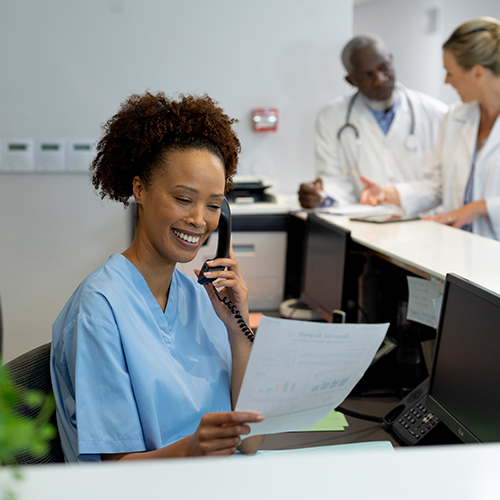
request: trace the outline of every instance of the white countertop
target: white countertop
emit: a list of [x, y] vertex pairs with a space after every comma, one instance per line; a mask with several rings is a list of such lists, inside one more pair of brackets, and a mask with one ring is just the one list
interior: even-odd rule
[[500, 242], [441, 224], [424, 220], [380, 224], [352, 221], [347, 217], [322, 214], [318, 214], [322, 218], [350, 230], [352, 240], [368, 248], [443, 280], [447, 273], [455, 273], [497, 293], [500, 293]]
[[23, 480], [16, 483], [8, 480], [8, 469], [0, 468], [0, 494], [9, 482], [17, 500], [112, 499], [130, 500], [157, 498], [220, 500], [226, 499], [255, 500], [342, 498], [380, 500], [394, 499], [417, 500], [424, 498], [467, 500], [498, 498], [500, 489], [498, 466], [500, 462], [500, 444], [414, 447], [396, 450], [352, 451], [334, 447], [309, 454], [278, 452], [274, 454], [252, 457], [237, 457], [224, 461], [216, 459], [182, 459], [74, 466], [61, 465], [23, 467]]
[[[453, 273], [470, 280], [490, 290], [500, 294], [500, 242], [441, 224], [424, 220], [380, 224], [352, 221], [346, 215], [331, 215], [326, 213], [301, 210], [296, 197], [276, 195], [276, 203], [262, 203], [231, 205], [233, 215], [245, 215], [282, 214], [292, 212], [305, 219], [307, 212], [315, 213], [324, 219], [351, 231], [351, 236], [354, 241], [372, 250], [410, 267], [419, 270], [440, 280], [444, 280], [447, 273]], [[367, 207], [368, 213], [372, 207]]]

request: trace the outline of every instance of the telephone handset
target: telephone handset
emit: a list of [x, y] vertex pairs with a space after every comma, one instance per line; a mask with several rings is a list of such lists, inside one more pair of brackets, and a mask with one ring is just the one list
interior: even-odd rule
[[[224, 303], [235, 317], [240, 328], [250, 342], [254, 341], [255, 335], [245, 323], [240, 313], [227, 297], [221, 298], [217, 290], [212, 283], [217, 278], [209, 278], [204, 275], [205, 272], [214, 271], [223, 271], [225, 266], [209, 267], [206, 260], [200, 271], [198, 278], [198, 283], [202, 285], [211, 284], [218, 300]], [[225, 197], [221, 205], [221, 210], [218, 228], [218, 245], [215, 257], [208, 260], [214, 260], [220, 258], [226, 258], [229, 254], [231, 238], [231, 214], [229, 204]]]
[[[222, 202], [218, 229], [217, 227], [218, 235], [218, 245], [215, 257], [208, 260], [214, 260], [220, 258], [227, 258], [229, 254], [231, 235], [231, 214], [229, 204], [225, 197]], [[203, 285], [214, 282], [215, 278], [211, 278], [205, 277], [204, 273], [210, 271], [220, 271], [224, 270], [224, 266], [219, 266], [210, 268], [207, 264], [206, 260], [201, 269], [198, 279], [198, 283]]]

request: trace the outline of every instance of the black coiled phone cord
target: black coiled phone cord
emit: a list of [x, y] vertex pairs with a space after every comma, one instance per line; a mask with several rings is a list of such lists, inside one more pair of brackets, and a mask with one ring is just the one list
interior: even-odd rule
[[376, 416], [362, 414], [339, 406], [334, 410], [348, 416], [359, 419], [364, 420], [370, 421], [378, 423], [384, 423], [384, 422], [383, 418]]
[[227, 297], [221, 298], [217, 290], [213, 284], [212, 285], [213, 289], [219, 301], [225, 304], [230, 310], [237, 320], [238, 325], [249, 341], [253, 343], [255, 338], [255, 335], [246, 324], [243, 319], [240, 313], [232, 303], [231, 301], [227, 302]]

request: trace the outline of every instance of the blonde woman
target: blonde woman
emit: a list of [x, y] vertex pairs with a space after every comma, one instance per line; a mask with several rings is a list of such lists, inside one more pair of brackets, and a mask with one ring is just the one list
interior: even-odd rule
[[500, 121], [498, 117], [500, 113], [500, 21], [485, 17], [466, 22], [456, 29], [443, 46], [443, 59], [446, 72], [446, 83], [453, 85], [462, 101], [452, 105], [441, 126], [437, 144], [426, 165], [423, 180], [391, 186], [382, 186], [366, 178], [361, 178], [365, 185], [360, 202], [376, 205], [384, 201], [401, 206], [408, 213], [423, 213], [441, 204], [445, 212], [424, 218], [467, 230], [477, 234], [500, 240]]

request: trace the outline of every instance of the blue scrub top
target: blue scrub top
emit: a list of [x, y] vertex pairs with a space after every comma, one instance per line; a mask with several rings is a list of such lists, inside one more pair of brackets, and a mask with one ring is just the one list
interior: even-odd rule
[[148, 451], [163, 447], [193, 433], [205, 413], [230, 411], [231, 353], [226, 329], [215, 313], [206, 292], [196, 281], [177, 270], [173, 273], [167, 306], [163, 312], [143, 277], [131, 262], [121, 254], [115, 254], [101, 267], [89, 275], [75, 291], [54, 323], [51, 359], [51, 377], [56, 400], [58, 425], [63, 449], [67, 462], [100, 460], [100, 453], [120, 453]]

